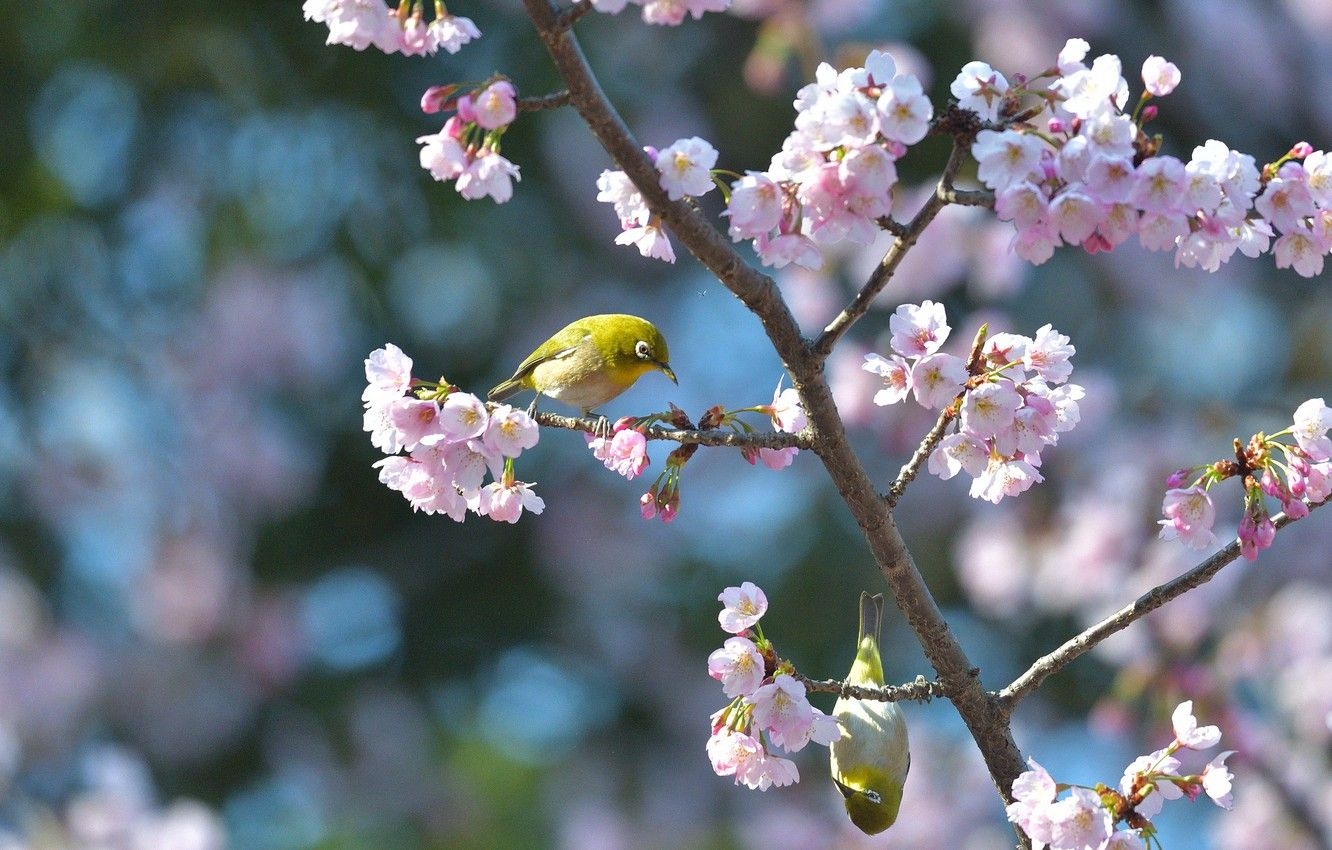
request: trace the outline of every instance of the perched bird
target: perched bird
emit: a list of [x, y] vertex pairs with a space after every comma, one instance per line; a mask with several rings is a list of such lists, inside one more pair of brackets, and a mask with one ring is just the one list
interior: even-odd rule
[[[830, 746], [831, 777], [844, 797], [845, 806], [852, 821], [861, 831], [871, 835], [884, 831], [896, 821], [910, 762], [907, 731], [904, 717], [897, 703], [843, 698], [837, 699], [833, 714], [841, 726], [842, 736]], [[884, 679], [879, 644], [883, 596], [862, 593], [860, 599], [860, 619], [857, 655], [846, 680], [850, 685], [883, 687]]]
[[491, 401], [501, 401], [519, 392], [529, 389], [577, 408], [586, 416], [594, 408], [618, 396], [649, 371], [658, 370], [677, 383], [675, 375], [669, 364], [667, 343], [656, 327], [642, 318], [623, 314], [604, 314], [585, 317], [569, 324], [540, 345], [519, 366], [512, 377], [490, 390], [488, 396]]

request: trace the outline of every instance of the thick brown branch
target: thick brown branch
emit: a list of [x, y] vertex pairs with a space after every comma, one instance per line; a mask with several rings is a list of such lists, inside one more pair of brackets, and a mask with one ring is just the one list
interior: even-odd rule
[[878, 266], [850, 303], [824, 330], [811, 347], [816, 358], [824, 359], [831, 353], [837, 342], [868, 310], [871, 304], [890, 280], [908, 251], [914, 246], [923, 231], [958, 192], [951, 186], [969, 146], [959, 140], [955, 140], [948, 162], [934, 192], [911, 220], [899, 232]]
[[[842, 319], [823, 333], [824, 349], [812, 352], [773, 281], [747, 265], [714, 226], [684, 203], [670, 201], [660, 187], [658, 173], [596, 82], [572, 33], [564, 30], [546, 0], [524, 0], [525, 7], [569, 90], [571, 102], [606, 151], [640, 191], [650, 209], [703, 265], [755, 314], [789, 372], [811, 422], [806, 434], [864, 535], [897, 605], [938, 675], [941, 686], [976, 740], [996, 787], [1005, 800], [1011, 799], [1011, 783], [1023, 769], [1021, 754], [1012, 737], [1006, 715], [982, 688], [978, 674], [949, 628], [885, 505], [850, 445], [822, 369], [826, 354], [857, 316]], [[913, 223], [922, 228], [944, 203], [937, 195], [928, 205], [935, 211], [919, 213]], [[965, 150], [955, 149], [942, 185], [946, 190]]]
[[920, 701], [927, 702], [937, 697], [941, 698], [946, 696], [942, 683], [936, 680], [930, 681], [919, 675], [914, 681], [897, 686], [865, 687], [851, 685], [844, 681], [834, 679], [814, 680], [797, 673], [794, 677], [805, 685], [807, 691], [812, 692], [832, 693], [848, 698], [888, 702], [909, 701]]
[[[1003, 710], [1010, 712], [1021, 699], [1036, 689], [1048, 678], [1107, 638], [1188, 591], [1205, 584], [1223, 568], [1241, 555], [1239, 541], [1235, 540], [1185, 573], [1148, 591], [1129, 604], [1067, 641], [1057, 649], [1034, 662], [1027, 670], [998, 694]], [[1284, 514], [1278, 514], [1272, 518], [1278, 529], [1294, 521]], [[1315, 510], [1329, 501], [1325, 500], [1310, 507]]]

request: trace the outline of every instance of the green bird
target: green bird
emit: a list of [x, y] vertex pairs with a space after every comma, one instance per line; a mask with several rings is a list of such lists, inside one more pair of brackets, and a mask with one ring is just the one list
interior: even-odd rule
[[644, 318], [623, 314], [602, 314], [581, 318], [567, 325], [536, 348], [518, 367], [513, 376], [490, 390], [488, 398], [493, 401], [502, 401], [523, 390], [535, 390], [538, 398], [543, 395], [577, 408], [586, 416], [595, 408], [617, 397], [649, 371], [659, 371], [678, 384], [669, 362], [668, 346], [660, 331]]
[[[903, 714], [896, 703], [842, 698], [835, 703], [833, 714], [841, 726], [842, 736], [830, 746], [831, 777], [843, 796], [846, 809], [853, 823], [866, 834], [878, 834], [892, 825], [897, 818], [910, 762], [907, 728]], [[883, 687], [884, 679], [879, 644], [883, 597], [862, 592], [860, 599], [859, 639], [856, 657], [847, 678], [850, 685]]]

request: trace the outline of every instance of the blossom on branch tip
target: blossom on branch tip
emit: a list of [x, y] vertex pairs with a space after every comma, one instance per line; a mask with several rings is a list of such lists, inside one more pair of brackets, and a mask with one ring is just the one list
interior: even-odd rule
[[722, 683], [724, 694], [729, 697], [746, 696], [757, 690], [765, 677], [763, 658], [754, 643], [747, 638], [737, 636], [726, 639], [722, 648], [714, 651], [708, 658], [709, 675]]
[[1191, 700], [1180, 703], [1172, 714], [1172, 724], [1177, 742], [1185, 748], [1198, 750], [1211, 748], [1219, 743], [1221, 736], [1219, 728], [1213, 725], [1199, 727], [1197, 720], [1193, 715], [1193, 704]]
[[718, 616], [719, 624], [724, 631], [733, 634], [739, 634], [754, 626], [767, 610], [768, 606], [766, 595], [758, 586], [746, 580], [739, 587], [727, 587], [717, 598], [724, 605]]

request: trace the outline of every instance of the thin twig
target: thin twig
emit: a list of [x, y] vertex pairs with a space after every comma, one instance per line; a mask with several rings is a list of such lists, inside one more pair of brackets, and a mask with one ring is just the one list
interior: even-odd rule
[[[642, 430], [648, 440], [661, 440], [712, 447], [761, 448], [778, 449], [792, 447], [807, 449], [812, 447], [811, 438], [806, 434], [792, 434], [780, 432], [759, 432], [745, 434], [726, 429], [675, 429], [652, 425]], [[595, 432], [602, 422], [596, 417], [572, 417], [540, 411], [535, 414], [535, 420], [542, 426], [589, 432]]]
[[943, 684], [937, 680], [928, 680], [919, 675], [914, 681], [896, 686], [872, 687], [854, 686], [844, 681], [834, 679], [814, 680], [796, 672], [793, 677], [803, 684], [809, 692], [833, 693], [846, 698], [887, 702], [912, 701], [928, 702], [933, 699], [947, 697]]
[[[1057, 649], [1034, 662], [1028, 669], [998, 694], [999, 704], [1010, 713], [1019, 701], [1038, 687], [1048, 678], [1107, 638], [1188, 591], [1205, 584], [1223, 568], [1240, 556], [1240, 541], [1235, 540], [1185, 573], [1148, 591], [1129, 604], [1067, 641]], [[1280, 529], [1294, 521], [1282, 512], [1273, 517], [1274, 524]], [[1311, 510], [1317, 509], [1329, 501], [1309, 505]]]
[[953, 405], [949, 404], [940, 414], [934, 425], [922, 440], [907, 463], [902, 466], [897, 477], [885, 495], [885, 502], [890, 509], [894, 507], [910, 482], [918, 475], [919, 471], [942, 439], [948, 425], [956, 415]]
[[568, 105], [570, 101], [570, 93], [566, 90], [543, 95], [527, 96], [517, 99], [516, 104], [519, 112], [532, 112], [558, 108]]
[[821, 360], [829, 356], [838, 341], [868, 310], [870, 305], [888, 283], [908, 251], [914, 246], [923, 231], [945, 206], [952, 202], [948, 198], [957, 194], [951, 185], [961, 165], [963, 156], [969, 147], [955, 140], [947, 163], [934, 192], [910, 221], [900, 229], [880, 263], [846, 308], [827, 326], [812, 346], [813, 355]]

